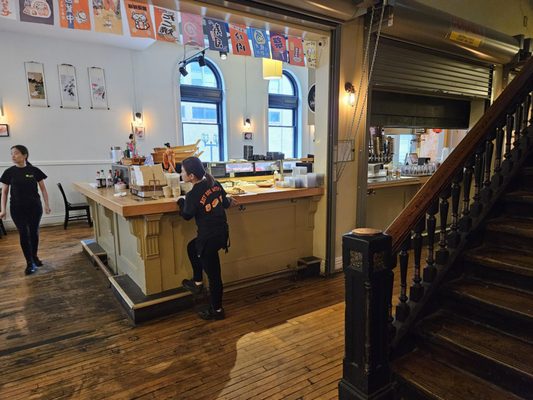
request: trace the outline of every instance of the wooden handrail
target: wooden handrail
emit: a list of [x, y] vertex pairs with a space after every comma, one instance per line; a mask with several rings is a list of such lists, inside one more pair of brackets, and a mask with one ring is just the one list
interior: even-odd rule
[[526, 63], [517, 77], [513, 79], [501, 94], [438, 169], [412, 199], [406, 207], [387, 229], [386, 233], [392, 237], [392, 249], [393, 253], [398, 251], [402, 243], [414, 228], [417, 222], [425, 213], [435, 199], [451, 182], [456, 173], [464, 166], [467, 160], [486, 137], [490, 131], [496, 129], [498, 123], [502, 121], [502, 116], [511, 111], [524, 94], [529, 92], [533, 79], [533, 56]]

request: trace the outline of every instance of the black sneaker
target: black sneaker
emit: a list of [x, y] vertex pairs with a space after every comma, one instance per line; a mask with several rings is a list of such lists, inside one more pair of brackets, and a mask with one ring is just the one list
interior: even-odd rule
[[43, 266], [43, 262], [37, 257], [35, 257], [37, 256], [33, 257], [33, 264], [38, 267], [39, 267]]
[[204, 310], [202, 310], [198, 311], [198, 316], [204, 320], [221, 320], [225, 319], [225, 313], [223, 308], [219, 311], [215, 311], [210, 307], [209, 307]]
[[27, 275], [34, 274], [32, 273], [36, 272], [36, 268], [34, 264], [28, 264], [25, 270], [25, 274]]
[[193, 294], [196, 295], [201, 294], [203, 289], [203, 284], [199, 285], [195, 285], [197, 284], [192, 280], [188, 279], [184, 279], [182, 282], [182, 286]]

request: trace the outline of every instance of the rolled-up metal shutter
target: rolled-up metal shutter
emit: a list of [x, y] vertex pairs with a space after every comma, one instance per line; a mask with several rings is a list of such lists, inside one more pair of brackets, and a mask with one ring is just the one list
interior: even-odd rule
[[388, 91], [449, 97], [461, 97], [490, 99], [492, 83], [492, 66], [452, 57], [420, 47], [385, 38], [380, 38], [372, 79], [373, 89]]

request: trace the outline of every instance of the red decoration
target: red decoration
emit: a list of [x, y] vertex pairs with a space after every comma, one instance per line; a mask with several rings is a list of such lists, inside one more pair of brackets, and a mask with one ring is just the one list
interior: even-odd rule
[[435, 128], [433, 129], [432, 129], [434, 133], [441, 133], [442, 131], [443, 130], [439, 128]]

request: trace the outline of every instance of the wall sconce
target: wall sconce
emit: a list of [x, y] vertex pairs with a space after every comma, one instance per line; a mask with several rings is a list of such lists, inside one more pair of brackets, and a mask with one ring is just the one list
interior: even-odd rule
[[345, 85], [345, 90], [347, 94], [346, 96], [346, 100], [347, 104], [353, 107], [355, 104], [355, 89], [352, 83], [348, 82], [346, 82]]
[[282, 61], [270, 59], [263, 58], [263, 79], [270, 80], [277, 79], [281, 79], [283, 70]]
[[4, 109], [2, 102], [0, 100], [0, 124], [8, 124], [8, 120], [6, 115]]
[[226, 60], [228, 56], [227, 52], [221, 51], [220, 50], [219, 55], [221, 59], [222, 60]]
[[250, 129], [251, 127], [251, 122], [250, 118], [246, 118], [244, 121], [243, 125], [245, 129]]
[[134, 115], [134, 123], [137, 127], [138, 126], [142, 125], [142, 114], [140, 112], [136, 112]]

